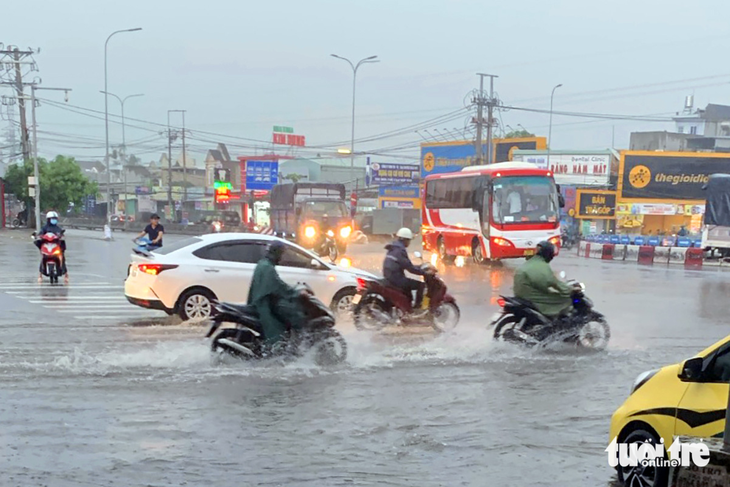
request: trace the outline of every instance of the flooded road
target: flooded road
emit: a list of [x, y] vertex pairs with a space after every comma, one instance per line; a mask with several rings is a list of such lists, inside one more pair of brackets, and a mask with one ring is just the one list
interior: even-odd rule
[[[268, 364], [212, 363], [201, 327], [125, 304], [122, 294], [132, 235], [115, 234], [116, 242], [101, 241], [100, 233], [68, 231], [70, 286], [53, 288], [35, 283], [38, 253], [23, 232], [0, 231], [0, 422], [0, 463], [5, 485], [94, 486], [130, 485], [441, 486], [504, 485], [608, 486], [615, 477], [605, 458], [610, 414], [626, 397], [637, 373], [686, 358], [729, 333], [726, 302], [730, 273], [716, 269], [702, 271], [580, 259], [571, 254], [558, 257], [552, 267], [584, 282], [597, 310], [605, 314], [612, 328], [612, 341], [605, 353], [587, 354], [563, 349], [528, 351], [492, 342], [486, 328], [500, 293], [510, 293], [515, 261], [496, 268], [472, 266], [441, 269], [462, 310], [462, 321], [454, 333], [438, 337], [410, 332], [370, 336], [341, 325], [351, 351], [346, 366], [322, 370], [306, 359], [289, 365]], [[382, 260], [381, 245], [351, 246], [354, 266], [378, 272]]]

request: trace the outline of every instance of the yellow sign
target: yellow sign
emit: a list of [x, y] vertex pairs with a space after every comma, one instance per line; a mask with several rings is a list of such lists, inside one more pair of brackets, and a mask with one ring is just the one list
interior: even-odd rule
[[424, 169], [427, 172], [431, 172], [433, 169], [435, 165], [435, 158], [433, 153], [429, 152], [424, 155], [423, 161]]
[[640, 189], [646, 187], [651, 181], [651, 172], [647, 166], [641, 165], [637, 165], [630, 170], [629, 177], [629, 181], [631, 185], [635, 188]]

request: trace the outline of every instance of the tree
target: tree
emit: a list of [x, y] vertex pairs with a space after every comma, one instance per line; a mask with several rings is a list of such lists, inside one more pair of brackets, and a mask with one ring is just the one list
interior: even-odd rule
[[[58, 155], [51, 163], [39, 157], [39, 167], [41, 198], [40, 206], [42, 210], [53, 209], [60, 212], [65, 212], [71, 202], [80, 207], [84, 197], [99, 192], [96, 183], [92, 183], [83, 174], [80, 167], [73, 158]], [[26, 160], [23, 164], [19, 164], [9, 167], [6, 173], [6, 185], [8, 193], [12, 193], [30, 209], [33, 205], [33, 199], [28, 196], [28, 177], [33, 175], [33, 160]]]
[[534, 134], [527, 131], [527, 130], [522, 129], [520, 130], [513, 130], [507, 133], [507, 134], [503, 137], [508, 139], [511, 138], [525, 138], [532, 137], [536, 136]]

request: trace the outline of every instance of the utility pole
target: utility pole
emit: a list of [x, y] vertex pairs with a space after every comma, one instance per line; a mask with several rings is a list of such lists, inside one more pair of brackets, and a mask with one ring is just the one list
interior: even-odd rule
[[176, 136], [174, 136], [170, 125], [170, 116], [171, 110], [168, 110], [168, 128], [167, 132], [168, 140], [168, 206], [170, 209], [170, 211], [174, 211], [174, 207], [172, 197], [172, 142]]
[[[480, 78], [480, 86], [478, 95], [473, 101], [477, 106], [477, 118], [475, 123], [477, 131], [476, 149], [477, 165], [484, 164], [483, 137], [483, 127], [484, 123], [483, 110], [485, 105], [487, 108], [487, 151], [486, 164], [491, 164], [493, 152], [492, 146], [493, 110], [497, 103], [494, 97], [494, 79], [499, 76], [481, 73], [476, 73]], [[485, 98], [484, 93], [484, 77], [490, 77], [490, 91], [489, 98]]]
[[[185, 131], [185, 110], [182, 110], [182, 140], [183, 162], [183, 198], [182, 202], [183, 206], [187, 199], [187, 183], [186, 160], [186, 154]], [[182, 204], [181, 207], [182, 210]]]
[[20, 113], [21, 142], [23, 158], [23, 161], [30, 159], [30, 150], [28, 129], [26, 115], [23, 77], [21, 69], [21, 60], [26, 57], [32, 55], [34, 51], [20, 51], [17, 47], [9, 51], [0, 51], [0, 54], [12, 54], [12, 58], [14, 66], [15, 76], [15, 85]]

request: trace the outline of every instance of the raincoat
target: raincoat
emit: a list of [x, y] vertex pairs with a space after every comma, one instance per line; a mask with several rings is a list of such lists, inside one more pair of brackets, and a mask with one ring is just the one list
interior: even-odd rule
[[550, 266], [542, 256], [535, 255], [518, 268], [515, 274], [513, 288], [516, 297], [530, 301], [544, 316], [555, 317], [572, 305], [571, 295], [572, 288], [556, 278]]
[[272, 261], [267, 258], [263, 258], [258, 263], [255, 269], [248, 296], [247, 304], [253, 306], [259, 315], [266, 343], [271, 344], [275, 343], [282, 339], [289, 325], [295, 329], [300, 328], [304, 320], [304, 316], [296, 300], [295, 292], [293, 288], [281, 280]]

